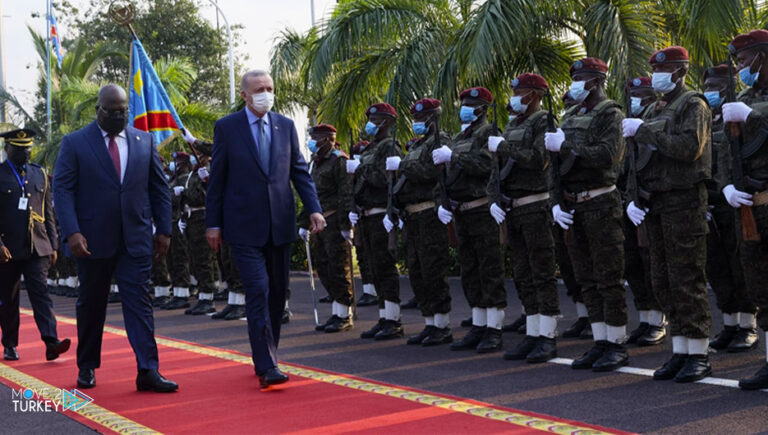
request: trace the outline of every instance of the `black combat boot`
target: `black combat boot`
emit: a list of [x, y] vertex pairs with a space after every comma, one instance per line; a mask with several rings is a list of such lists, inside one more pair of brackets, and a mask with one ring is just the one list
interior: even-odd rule
[[479, 344], [477, 345], [476, 350], [479, 353], [488, 353], [498, 351], [502, 349], [502, 330], [488, 327], [487, 327], [483, 338]]
[[594, 363], [602, 357], [606, 350], [608, 342], [603, 340], [601, 340], [594, 343], [593, 347], [585, 353], [579, 358], [573, 361], [571, 365], [572, 369], [591, 369]]
[[469, 332], [461, 339], [457, 341], [455, 341], [450, 345], [450, 349], [455, 351], [458, 350], [473, 350], [477, 349], [478, 344], [483, 340], [485, 334], [486, 326], [475, 326], [473, 325]]
[[527, 355], [526, 360], [529, 363], [542, 363], [557, 357], [556, 339], [540, 336], [534, 349]]
[[503, 357], [506, 360], [524, 360], [531, 353], [538, 343], [538, 337], [533, 337], [526, 335], [523, 340], [514, 348], [506, 352]]
[[629, 360], [626, 348], [623, 344], [614, 343], [605, 341], [605, 350], [602, 356], [592, 364], [592, 370], [595, 372], [604, 372], [616, 370], [618, 368], [627, 365]]

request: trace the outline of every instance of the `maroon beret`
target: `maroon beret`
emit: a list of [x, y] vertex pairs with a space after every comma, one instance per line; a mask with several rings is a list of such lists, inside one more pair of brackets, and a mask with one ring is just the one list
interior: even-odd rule
[[523, 73], [516, 78], [511, 81], [511, 87], [515, 90], [519, 88], [531, 88], [544, 90], [548, 90], [548, 84], [546, 80], [540, 75], [533, 73]]
[[336, 133], [337, 129], [333, 126], [329, 124], [319, 124], [314, 126], [310, 129], [310, 133]]
[[[707, 68], [704, 72], [703, 77], [705, 81], [709, 77], [716, 77], [729, 78], [729, 66], [726, 62], [721, 64]], [[735, 68], [733, 71], [733, 75], [737, 74], [736, 73]]]
[[357, 142], [352, 148], [352, 154], [360, 154], [366, 146], [368, 146], [370, 142], [366, 140], [364, 140]]
[[388, 115], [394, 118], [397, 118], [397, 114], [394, 107], [387, 103], [377, 103], [372, 105], [368, 108], [366, 112], [366, 116], [369, 117], [373, 114], [381, 114]]
[[679, 46], [671, 46], [655, 52], [650, 58], [649, 61], [651, 65], [671, 63], [685, 63], [689, 62], [689, 55], [686, 48]]
[[173, 158], [177, 160], [184, 161], [189, 161], [191, 156], [187, 153], [182, 151], [177, 151], [173, 153]]
[[651, 77], [645, 76], [642, 76], [634, 78], [627, 83], [627, 87], [630, 89], [641, 88], [652, 88], [652, 81]]
[[570, 75], [572, 76], [579, 73], [585, 72], [596, 73], [600, 74], [605, 75], [607, 71], [607, 65], [603, 60], [591, 57], [587, 57], [580, 60], [575, 61], [572, 65], [570, 69]]
[[415, 102], [410, 109], [410, 112], [412, 115], [418, 113], [429, 112], [434, 110], [440, 108], [441, 104], [440, 100], [429, 98], [424, 98]]
[[761, 29], [757, 30], [753, 30], [745, 34], [738, 35], [731, 41], [728, 47], [730, 54], [736, 54], [744, 50], [755, 47], [768, 45], [768, 31]]
[[471, 98], [479, 99], [488, 103], [492, 103], [493, 99], [491, 92], [487, 89], [483, 87], [475, 87], [466, 89], [460, 93], [460, 99]]

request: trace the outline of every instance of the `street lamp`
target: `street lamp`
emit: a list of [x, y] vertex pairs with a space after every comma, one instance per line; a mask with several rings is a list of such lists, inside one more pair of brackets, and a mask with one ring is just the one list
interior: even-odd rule
[[221, 14], [228, 36], [228, 41], [229, 71], [230, 93], [230, 104], [234, 106], [235, 100], [234, 73], [233, 52], [233, 48], [232, 35], [229, 24], [227, 19], [220, 8], [217, 3], [212, 0], [207, 0], [217, 9], [217, 14]]

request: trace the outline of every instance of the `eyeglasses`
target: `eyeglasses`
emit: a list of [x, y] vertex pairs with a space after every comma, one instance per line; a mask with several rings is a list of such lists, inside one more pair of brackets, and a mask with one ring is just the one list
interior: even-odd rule
[[107, 115], [109, 117], [127, 116], [128, 113], [128, 109], [120, 109], [108, 110], [97, 104], [96, 109], [101, 111]]

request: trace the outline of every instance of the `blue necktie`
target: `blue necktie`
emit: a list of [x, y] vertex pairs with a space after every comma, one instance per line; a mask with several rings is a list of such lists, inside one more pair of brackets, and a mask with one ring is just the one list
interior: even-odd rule
[[261, 118], [257, 121], [259, 148], [259, 155], [263, 169], [269, 175], [270, 159], [270, 145], [268, 142], [265, 130], [265, 126], [263, 118]]

